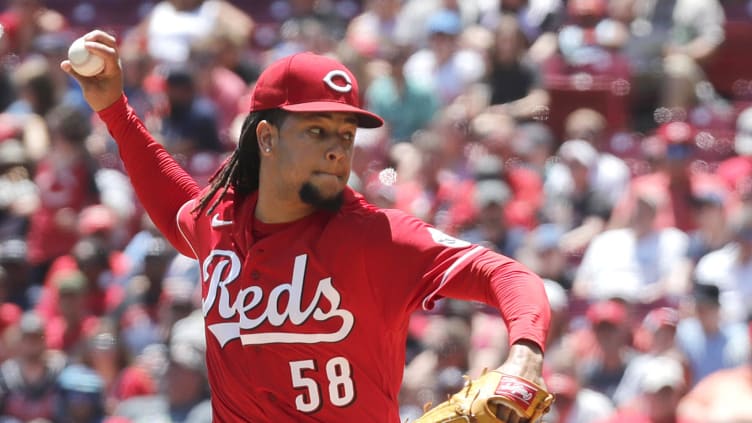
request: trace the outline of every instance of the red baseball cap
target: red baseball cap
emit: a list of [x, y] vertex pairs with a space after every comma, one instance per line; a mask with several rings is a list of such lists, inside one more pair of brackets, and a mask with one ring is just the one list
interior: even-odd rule
[[620, 325], [626, 321], [627, 317], [627, 310], [624, 304], [614, 300], [604, 300], [590, 305], [586, 313], [586, 316], [591, 323], [596, 324], [604, 322]]
[[307, 52], [288, 56], [273, 63], [261, 74], [257, 81], [251, 97], [250, 112], [278, 108], [291, 112], [348, 112], [356, 114], [359, 127], [374, 128], [384, 125], [382, 118], [360, 107], [357, 81], [349, 69], [337, 60], [324, 56]]

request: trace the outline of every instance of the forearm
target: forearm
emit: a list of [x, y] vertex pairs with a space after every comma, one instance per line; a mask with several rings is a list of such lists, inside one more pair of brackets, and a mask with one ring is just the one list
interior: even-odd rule
[[703, 38], [699, 38], [689, 43], [684, 49], [689, 56], [699, 63], [703, 63], [708, 60], [717, 49], [718, 49], [719, 43]]
[[509, 114], [515, 118], [522, 119], [533, 117], [546, 107], [547, 107], [550, 101], [550, 97], [547, 91], [537, 88], [530, 91], [528, 95], [518, 100], [513, 101], [506, 104], [506, 108]]
[[120, 154], [137, 196], [157, 227], [173, 245], [180, 249], [184, 242], [178, 231], [176, 217], [180, 207], [198, 194], [199, 188], [195, 181], [186, 173], [162, 146], [155, 141], [127, 103], [124, 95], [113, 104], [97, 113], [107, 125], [108, 129], [118, 144]]
[[520, 263], [487, 250], [459, 275], [456, 282], [447, 284], [441, 295], [462, 299], [480, 301], [498, 308], [508, 327], [510, 344], [514, 345], [528, 341], [543, 351], [550, 322], [550, 308], [541, 279]]

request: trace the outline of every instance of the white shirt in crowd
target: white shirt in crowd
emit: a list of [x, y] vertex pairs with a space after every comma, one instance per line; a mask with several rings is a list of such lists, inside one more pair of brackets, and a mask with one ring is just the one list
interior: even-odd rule
[[627, 298], [638, 299], [643, 289], [668, 277], [683, 260], [688, 246], [688, 236], [683, 232], [675, 228], [668, 228], [656, 230], [638, 240], [631, 228], [608, 230], [596, 236], [587, 248], [575, 279], [584, 282], [588, 287], [588, 291], [590, 299], [605, 299], [618, 291], [620, 295]]
[[720, 249], [707, 254], [700, 259], [695, 270], [696, 278], [703, 283], [713, 284], [718, 286], [720, 293], [721, 312], [724, 321], [741, 323], [746, 322], [748, 309], [752, 303], [752, 260], [741, 262], [739, 258], [740, 248], [737, 243], [730, 243]]

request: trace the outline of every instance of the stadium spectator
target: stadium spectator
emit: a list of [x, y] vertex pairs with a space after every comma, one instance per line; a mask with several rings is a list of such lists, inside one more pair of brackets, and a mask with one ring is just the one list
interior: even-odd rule
[[547, 386], [556, 396], [556, 400], [553, 406], [552, 416], [547, 416], [547, 421], [558, 423], [598, 423], [611, 416], [614, 412], [614, 408], [609, 398], [602, 394], [582, 386], [574, 375], [564, 372], [553, 372], [545, 378]]
[[121, 402], [113, 413], [114, 416], [126, 417], [135, 423], [144, 423], [161, 419], [178, 423], [208, 423], [212, 421], [205, 365], [205, 343], [202, 316], [199, 310], [189, 316], [176, 322], [174, 331], [170, 338], [168, 354], [169, 359], [166, 371], [158, 393], [150, 396], [133, 397]]
[[568, 230], [564, 248], [568, 251], [582, 251], [593, 238], [604, 229], [616, 202], [626, 190], [629, 182], [629, 170], [623, 161], [608, 153], [601, 153], [585, 140], [574, 139], [563, 142], [558, 151], [559, 162], [551, 165], [546, 175], [544, 186], [548, 203], [543, 212], [550, 220], [557, 221]]
[[33, 180], [39, 189], [39, 207], [31, 214], [28, 238], [28, 259], [32, 267], [31, 283], [42, 284], [53, 261], [69, 252], [78, 239], [77, 226], [78, 213], [86, 206], [98, 202], [98, 192], [94, 180], [96, 166], [86, 148], [85, 142], [91, 131], [89, 120], [82, 112], [67, 106], [59, 106], [52, 110], [47, 117], [51, 144], [49, 153], [37, 165]]
[[[65, 17], [59, 12], [46, 7], [44, 0], [10, 0], [5, 3], [6, 8], [0, 15], [0, 25], [5, 29], [3, 38], [7, 44], [6, 51], [24, 57], [33, 51], [34, 42], [41, 34], [55, 34], [64, 29], [67, 24]], [[7, 52], [0, 49], [1, 54]]]
[[161, 129], [158, 135], [162, 138], [162, 142], [171, 154], [178, 155], [187, 159], [199, 152], [208, 151], [218, 152], [223, 150], [219, 134], [216, 106], [197, 89], [197, 82], [192, 70], [182, 67], [170, 69], [166, 77], [166, 92], [168, 108], [161, 121]]
[[610, 299], [595, 302], [588, 307], [586, 317], [591, 326], [591, 332], [594, 338], [594, 348], [590, 354], [582, 356], [578, 355], [577, 362], [577, 371], [583, 385], [606, 396], [613, 401], [615, 392], [634, 353], [631, 347], [631, 328], [628, 307], [619, 300]]
[[460, 95], [466, 92], [471, 85], [480, 81], [486, 72], [484, 59], [479, 53], [473, 50], [461, 48], [458, 43], [458, 38], [463, 30], [463, 24], [457, 12], [450, 10], [444, 9], [435, 12], [429, 17], [427, 23], [429, 35], [429, 43], [427, 47], [418, 50], [408, 58], [404, 66], [404, 71], [407, 78], [424, 81], [433, 90], [438, 93], [441, 104], [448, 105]]
[[743, 323], [746, 319], [748, 307], [752, 300], [752, 209], [746, 207], [740, 211], [732, 218], [731, 227], [731, 241], [722, 247], [711, 252], [699, 259], [695, 271], [697, 279], [705, 283], [716, 285], [720, 291], [720, 302], [723, 322]]
[[45, 345], [44, 322], [41, 317], [33, 312], [25, 312], [21, 318], [17, 333], [19, 346], [17, 355], [3, 362], [0, 366], [0, 416], [21, 421], [30, 421], [34, 419], [54, 420], [58, 396], [57, 378], [65, 365], [65, 358], [62, 354], [47, 349]]
[[573, 285], [573, 294], [579, 298], [598, 299], [609, 298], [615, 291], [632, 300], [649, 304], [660, 300], [666, 295], [681, 295], [687, 291], [685, 282], [677, 279], [680, 274], [682, 260], [686, 253], [688, 242], [687, 235], [676, 228], [661, 228], [656, 226], [657, 213], [662, 207], [661, 202], [667, 201], [657, 193], [647, 191], [639, 194], [630, 224], [627, 228], [607, 230], [596, 236], [588, 246], [581, 263], [578, 268]]
[[556, 357], [557, 350], [561, 348], [565, 337], [571, 330], [570, 324], [571, 319], [569, 311], [569, 299], [566, 291], [558, 281], [554, 281], [550, 279], [544, 279], [544, 286], [551, 309], [551, 312], [553, 317], [546, 342], [546, 349], [550, 355]]
[[697, 225], [697, 229], [688, 233], [689, 237], [689, 247], [687, 253], [688, 258], [692, 265], [696, 264], [702, 257], [725, 246], [731, 241], [732, 233], [726, 209], [726, 197], [723, 193], [713, 192], [700, 192], [696, 197], [693, 206]]
[[346, 30], [345, 41], [363, 57], [375, 57], [384, 46], [400, 42], [404, 44], [405, 40], [398, 40], [395, 34], [398, 14], [401, 9], [401, 0], [365, 0], [362, 12], [350, 21]]
[[557, 39], [556, 34], [566, 17], [566, 11], [562, 0], [499, 0], [498, 5], [495, 9], [487, 11], [480, 19], [481, 24], [492, 29], [498, 28], [501, 16], [508, 14], [514, 16], [519, 23], [522, 30], [530, 47], [530, 57], [536, 63], [542, 63], [556, 51]]
[[[712, 191], [722, 193], [726, 191], [723, 183], [717, 176], [708, 173], [692, 171], [691, 162], [697, 151], [695, 140], [696, 130], [685, 122], [676, 121], [661, 125], [656, 131], [654, 140], [664, 153], [665, 160], [655, 172], [637, 177], [633, 179], [628, 190], [616, 206], [611, 217], [610, 225], [614, 227], [623, 227], [628, 222], [635, 205], [636, 196], [646, 189], [655, 191], [658, 196], [665, 199], [657, 210], [656, 223], [657, 227], [675, 227], [683, 231], [689, 231], [697, 228], [692, 213], [693, 198], [701, 192]], [[732, 207], [730, 198], [727, 206]]]
[[34, 309], [45, 318], [52, 318], [60, 313], [57, 301], [57, 287], [54, 282], [59, 275], [68, 273], [72, 271], [79, 271], [83, 274], [86, 283], [84, 309], [88, 313], [98, 317], [112, 312], [122, 303], [124, 295], [123, 288], [115, 282], [118, 275], [122, 275], [123, 270], [119, 270], [116, 261], [111, 261], [113, 256], [110, 250], [100, 241], [94, 238], [86, 237], [75, 244], [70, 255], [63, 256], [56, 261], [50, 271], [39, 302]]
[[59, 313], [46, 320], [45, 329], [46, 346], [50, 349], [63, 351], [67, 356], [76, 356], [80, 354], [84, 339], [95, 330], [99, 323], [98, 319], [87, 309], [86, 304], [88, 288], [86, 278], [83, 273], [75, 270], [55, 273], [52, 282], [55, 286], [57, 295], [57, 305]]
[[522, 160], [525, 166], [539, 174], [542, 180], [544, 180], [551, 164], [550, 159], [555, 150], [555, 142], [554, 135], [549, 126], [542, 122], [538, 121], [522, 122], [517, 126], [517, 132], [513, 142], [515, 154]]
[[507, 115], [489, 112], [479, 113], [470, 123], [471, 135], [488, 156], [479, 155], [473, 158], [470, 168], [474, 180], [499, 179], [503, 181], [509, 186], [512, 195], [504, 210], [507, 222], [511, 225], [521, 226], [530, 229], [534, 228], [538, 222], [538, 211], [544, 200], [543, 185], [541, 175], [521, 161], [514, 151], [514, 145], [517, 128], [516, 121]]
[[544, 71], [547, 78], [560, 76], [566, 76], [582, 73], [595, 77], [604, 77], [608, 80], [620, 79], [628, 81], [631, 76], [628, 59], [621, 54], [620, 50], [626, 38], [626, 29], [622, 23], [610, 18], [607, 13], [607, 2], [603, 0], [569, 0], [567, 4], [567, 20], [558, 32], [558, 51], [544, 63]]
[[463, 376], [469, 369], [469, 355], [471, 343], [470, 328], [466, 319], [459, 317], [431, 316], [421, 340], [425, 349], [412, 360], [405, 368], [405, 383], [401, 393], [403, 406], [407, 404], [413, 404], [420, 407], [427, 402], [437, 403], [442, 401], [448, 393], [454, 392], [461, 387], [464, 381]]
[[[640, 401], [640, 395], [643, 389], [642, 384], [647, 376], [654, 368], [654, 360], [668, 358], [678, 363], [684, 367], [686, 359], [678, 348], [676, 341], [676, 328], [679, 322], [679, 311], [669, 307], [660, 307], [652, 310], [645, 316], [641, 325], [635, 332], [634, 344], [640, 349], [645, 350], [631, 359], [619, 384], [614, 394], [614, 402], [621, 408], [630, 408], [635, 406], [635, 402]], [[670, 363], [666, 365], [674, 365]]]
[[216, 108], [216, 124], [222, 145], [228, 148], [235, 146], [235, 141], [230, 139], [230, 130], [233, 122], [239, 114], [241, 100], [250, 92], [247, 84], [233, 69], [225, 65], [226, 60], [229, 66], [238, 66], [238, 60], [234, 62], [224, 59], [224, 55], [233, 54], [227, 50], [237, 43], [226, 34], [220, 33], [194, 43], [191, 48], [191, 62], [195, 67], [194, 79], [196, 90], [199, 97], [206, 97]]
[[[22, 309], [15, 304], [3, 301], [0, 305], [0, 362], [4, 362], [8, 359], [14, 357], [17, 352], [17, 339], [15, 339], [16, 332], [23, 313]], [[0, 284], [4, 277], [2, 267], [0, 267]]]
[[725, 15], [720, 0], [677, 0], [672, 11], [672, 19], [671, 34], [664, 52], [665, 57], [663, 67], [666, 76], [662, 88], [662, 105], [669, 108], [679, 108], [688, 111], [693, 101], [696, 84], [704, 79], [703, 71], [700, 66], [703, 62], [707, 61], [718, 48], [724, 39], [724, 31]]
[[725, 160], [718, 166], [717, 173], [727, 185], [728, 189], [739, 194], [740, 196], [748, 198], [752, 192], [752, 107], [747, 107], [740, 112], [736, 120], [734, 140], [734, 149], [735, 155]]
[[31, 179], [31, 163], [22, 144], [19, 140], [13, 138], [0, 141], [0, 240], [25, 236], [28, 217], [36, 201], [36, 186]]
[[249, 39], [255, 25], [253, 19], [231, 3], [223, 0], [162, 0], [156, 4], [149, 14], [135, 29], [146, 42], [148, 54], [159, 63], [170, 64], [185, 64], [188, 60], [192, 43], [209, 36], [219, 31], [232, 31], [240, 38]]
[[688, 419], [677, 417], [676, 411], [678, 403], [686, 389], [685, 376], [680, 363], [670, 357], [653, 357], [646, 365], [646, 370], [644, 376], [640, 381], [640, 401], [630, 407], [620, 407], [616, 414], [607, 420], [603, 423], [690, 423]]
[[477, 2], [460, 1], [452, 0], [408, 0], [401, 3], [403, 3], [397, 15], [396, 20], [394, 34], [397, 41], [416, 46], [422, 46], [428, 43], [429, 35], [429, 31], [427, 23], [432, 14], [442, 9], [450, 10], [458, 15], [463, 26], [468, 26], [478, 21], [479, 14], [482, 13], [482, 5]]
[[549, 104], [548, 92], [543, 87], [542, 78], [537, 67], [532, 64], [527, 56], [527, 42], [517, 20], [508, 14], [501, 17], [495, 34], [495, 38], [488, 54], [490, 64], [487, 78], [490, 90], [490, 103], [493, 111], [508, 114], [513, 117], [520, 120], [532, 119], [541, 114]]
[[102, 378], [95, 370], [80, 364], [73, 364], [66, 367], [59, 376], [58, 382], [60, 391], [60, 397], [57, 406], [57, 419], [72, 423], [100, 423], [105, 415], [104, 384]]
[[87, 335], [82, 348], [75, 361], [93, 369], [102, 380], [102, 394], [104, 398], [104, 409], [106, 414], [110, 415], [120, 402], [130, 397], [156, 394], [156, 382], [146, 366], [136, 361], [136, 356], [129, 355], [113, 326], [107, 319], [102, 319], [96, 330]]
[[516, 257], [543, 278], [554, 280], [567, 290], [571, 289], [572, 285], [573, 273], [566, 256], [561, 246], [562, 238], [565, 232], [562, 226], [555, 223], [544, 223], [530, 231], [523, 245], [516, 253]]
[[188, 307], [192, 305], [189, 297], [192, 286], [191, 282], [180, 279], [173, 279], [172, 285], [180, 284], [176, 286], [164, 286], [170, 281], [166, 279], [168, 267], [175, 254], [174, 250], [161, 238], [154, 238], [144, 259], [144, 266], [142, 272], [130, 278], [126, 283], [128, 291], [125, 299], [115, 316], [119, 324], [120, 333], [126, 348], [131, 355], [138, 355], [148, 345], [165, 341], [169, 333], [169, 329], [174, 321], [169, 321], [167, 314], [168, 307], [179, 306], [186, 302]]
[[694, 315], [681, 320], [677, 328], [677, 344], [688, 360], [690, 368], [690, 382], [692, 387], [705, 377], [718, 370], [735, 367], [748, 360], [750, 355], [750, 343], [746, 327], [738, 323], [726, 323], [721, 320], [719, 294], [718, 286], [705, 283], [696, 283], [694, 287]]
[[436, 92], [426, 85], [422, 78], [408, 77], [404, 71], [405, 63], [413, 51], [407, 46], [398, 45], [387, 49], [383, 54], [389, 66], [389, 72], [376, 78], [369, 86], [365, 95], [367, 108], [383, 117], [389, 128], [393, 142], [409, 141], [411, 136], [417, 131], [428, 127], [438, 108], [439, 102]]
[[473, 197], [474, 207], [477, 212], [470, 227], [461, 233], [460, 238], [467, 241], [484, 245], [493, 250], [510, 257], [515, 257], [517, 252], [521, 245], [527, 232], [525, 228], [507, 224], [504, 209], [510, 198], [511, 193], [508, 186], [501, 180], [483, 180], [475, 184]]
[[[679, 403], [677, 413], [689, 422], [696, 423], [708, 421], [717, 421], [740, 422], [752, 419], [752, 403], [748, 399], [752, 397], [752, 359], [735, 367], [728, 369], [719, 370], [710, 374], [700, 381]], [[752, 321], [749, 323], [749, 336], [752, 340]]]
[[25, 240], [17, 238], [10, 238], [0, 241], [0, 266], [4, 271], [4, 302], [14, 304], [25, 310], [29, 308], [35, 301], [36, 292], [30, 292], [29, 276], [30, 268], [27, 259], [27, 245]]

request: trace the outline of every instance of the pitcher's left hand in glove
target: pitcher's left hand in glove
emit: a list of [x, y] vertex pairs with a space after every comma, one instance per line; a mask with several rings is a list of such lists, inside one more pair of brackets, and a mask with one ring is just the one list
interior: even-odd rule
[[549, 410], [554, 398], [546, 389], [539, 385], [521, 377], [506, 374], [496, 371], [484, 373], [479, 379], [469, 381], [463, 389], [419, 418], [415, 423], [457, 423], [461, 422], [484, 423], [536, 423]]

